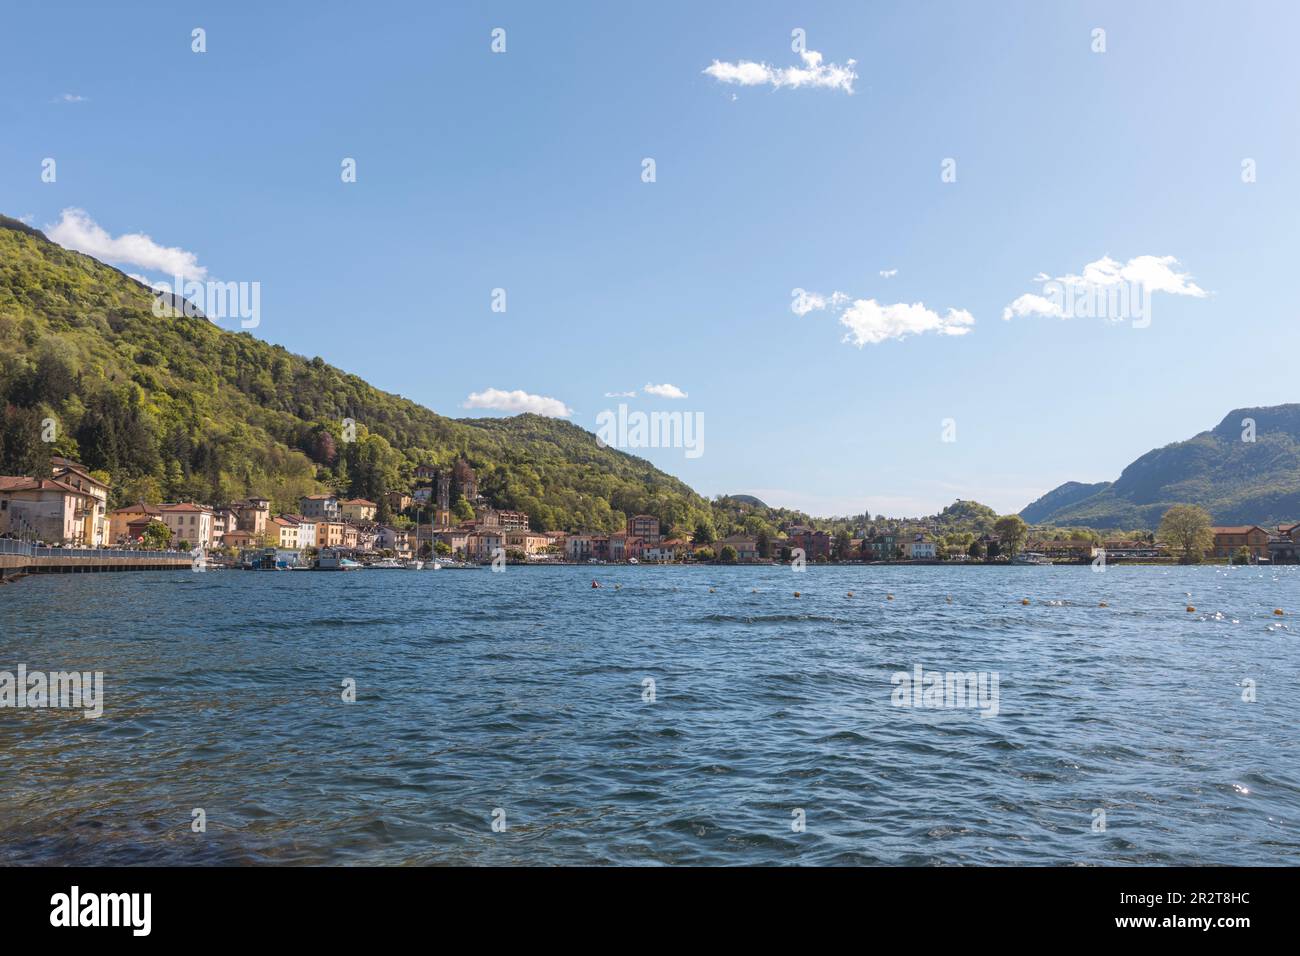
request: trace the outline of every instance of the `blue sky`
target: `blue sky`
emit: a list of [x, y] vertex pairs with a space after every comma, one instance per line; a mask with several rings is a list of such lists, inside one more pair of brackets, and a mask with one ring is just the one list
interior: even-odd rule
[[[646, 6], [517, 3], [227, 5], [196, 3], [76, 4], [5, 5], [0, 45], [0, 211], [71, 237], [127, 271], [160, 280], [182, 249], [210, 279], [261, 283], [260, 337], [332, 363], [445, 414], [463, 417], [506, 413], [465, 407], [471, 394], [521, 391], [594, 431], [598, 413], [618, 406], [703, 415], [703, 455], [665, 448], [639, 452], [704, 493], [745, 492], [817, 513], [927, 514], [962, 496], [1014, 511], [1064, 480], [1109, 480], [1138, 454], [1213, 426], [1233, 407], [1296, 401], [1297, 305], [1288, 286], [1298, 236], [1297, 12], [1286, 4], [1128, 3], [663, 3]], [[1168, 282], [1151, 300], [1150, 322], [1002, 312], [1048, 278], [1079, 276], [1107, 255], [1132, 275]], [[779, 85], [790, 67], [825, 77], [831, 65], [856, 74], [850, 85]], [[795, 314], [794, 288], [825, 296], [826, 307]], [[686, 398], [647, 396], [646, 385], [674, 385]], [[821, 59], [791, 49], [797, 27]], [[357, 182], [340, 181], [343, 158], [357, 160]], [[191, 51], [193, 28], [206, 30], [206, 53]], [[57, 181], [41, 181], [43, 159], [57, 160]], [[496, 27], [506, 30], [506, 53], [489, 49]], [[506, 289], [506, 312], [491, 310], [495, 288]], [[644, 158], [655, 159], [655, 182], [642, 181]], [[956, 182], [943, 182], [944, 160], [955, 159]], [[956, 441], [942, 441], [944, 419], [954, 420]]]

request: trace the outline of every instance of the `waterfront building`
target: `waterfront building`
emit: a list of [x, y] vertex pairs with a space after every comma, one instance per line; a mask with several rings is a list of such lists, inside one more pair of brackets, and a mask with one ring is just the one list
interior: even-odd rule
[[592, 560], [607, 561], [610, 557], [610, 536], [601, 534], [572, 534], [565, 540], [566, 558], [572, 561], [585, 561]]
[[282, 516], [275, 516], [272, 520], [272, 526], [277, 533], [277, 546], [281, 549], [288, 549], [297, 550], [299, 546], [299, 527], [298, 523]]
[[833, 536], [827, 532], [798, 527], [797, 530], [790, 528], [788, 546], [792, 548], [802, 548], [805, 553], [805, 559], [811, 561], [830, 557], [833, 541]]
[[642, 539], [648, 545], [657, 544], [662, 538], [659, 519], [651, 515], [637, 514], [628, 519], [626, 531], [628, 535]]
[[896, 560], [899, 541], [897, 533], [891, 532], [882, 532], [872, 535], [869, 539], [864, 540], [862, 556], [867, 560]]
[[735, 550], [739, 562], [751, 562], [758, 559], [757, 538], [748, 535], [734, 534], [716, 541], [713, 546], [715, 555], [720, 556], [723, 548], [729, 546]]
[[1214, 535], [1214, 543], [1210, 553], [1212, 557], [1225, 558], [1234, 556], [1239, 548], [1246, 547], [1254, 560], [1269, 558], [1269, 536], [1266, 530], [1257, 525], [1243, 525], [1239, 526], [1217, 526], [1210, 528]]
[[256, 535], [251, 531], [235, 530], [228, 530], [224, 533], [221, 544], [223, 548], [235, 551], [252, 548], [260, 544], [266, 534]]
[[330, 520], [316, 519], [316, 548], [339, 548], [344, 546], [344, 536], [347, 526], [339, 520]]
[[410, 555], [411, 551], [410, 535], [408, 531], [388, 526], [380, 526], [377, 530], [374, 545], [381, 550], [391, 550], [404, 557]]
[[191, 549], [200, 548], [211, 548], [213, 544], [214, 512], [210, 507], [187, 502], [160, 505], [160, 519], [172, 532], [172, 547], [179, 547], [183, 541]]
[[85, 467], [69, 459], [56, 456], [51, 458], [51, 469], [53, 479], [78, 490], [93, 499], [93, 505], [81, 516], [82, 528], [78, 537], [88, 547], [101, 547], [111, 542], [107, 517], [108, 483], [92, 476]]
[[527, 555], [533, 555], [543, 553], [550, 544], [550, 539], [545, 535], [534, 531], [513, 529], [502, 531], [506, 551], [519, 551]]
[[466, 557], [470, 532], [460, 529], [440, 529], [436, 530], [426, 527], [420, 530], [421, 544], [421, 550], [427, 533], [430, 541], [440, 541], [446, 544], [451, 549], [450, 553], [457, 557]]
[[936, 546], [934, 541], [918, 535], [911, 541], [905, 543], [905, 557], [914, 560], [933, 560], [936, 556]]
[[43, 541], [47, 543], [84, 547], [92, 546], [85, 536], [88, 528], [87, 519], [95, 514], [97, 499], [91, 494], [58, 480], [21, 476], [0, 476], [0, 533]]
[[[157, 506], [140, 502], [133, 505], [128, 505], [108, 512], [109, 530], [109, 542], [114, 544], [139, 537], [130, 533], [129, 525], [138, 519], [159, 519], [161, 510]], [[145, 527], [149, 523], [145, 520]]]
[[[268, 536], [270, 517], [270, 503], [268, 499], [258, 496], [254, 496], [247, 499], [231, 502], [227, 507], [235, 515], [236, 521], [234, 529], [248, 532], [258, 541]], [[232, 530], [227, 524], [227, 531]]]
[[488, 528], [482, 528], [467, 535], [466, 553], [471, 560], [486, 561], [490, 560], [495, 556], [497, 549], [504, 549], [504, 533], [500, 529]]

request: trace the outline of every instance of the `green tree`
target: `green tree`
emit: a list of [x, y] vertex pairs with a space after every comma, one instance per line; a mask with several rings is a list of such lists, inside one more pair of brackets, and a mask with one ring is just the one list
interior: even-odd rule
[[1214, 540], [1209, 513], [1201, 507], [1187, 504], [1173, 505], [1163, 515], [1157, 534], [1157, 539], [1172, 551], [1179, 552], [1181, 563], [1195, 563], [1201, 560], [1204, 552], [1213, 546]]
[[994, 531], [1009, 555], [1013, 557], [1024, 543], [1028, 534], [1028, 527], [1024, 521], [1019, 515], [1011, 514], [999, 518], [994, 524]]
[[733, 564], [737, 562], [738, 554], [735, 548], [730, 545], [724, 545], [719, 552], [719, 559], [722, 563]]
[[141, 536], [144, 547], [151, 549], [163, 549], [170, 543], [172, 536], [172, 531], [166, 524], [160, 521], [154, 520], [147, 525]]
[[707, 547], [703, 547], [695, 549], [695, 560], [701, 562], [710, 562], [715, 560], [715, 555], [712, 549]]
[[697, 544], [712, 544], [715, 540], [715, 533], [712, 525], [705, 521], [700, 521], [696, 525], [692, 538], [692, 543]]
[[837, 531], [835, 538], [835, 551], [837, 560], [842, 561], [851, 559], [852, 538], [851, 534], [847, 528]]

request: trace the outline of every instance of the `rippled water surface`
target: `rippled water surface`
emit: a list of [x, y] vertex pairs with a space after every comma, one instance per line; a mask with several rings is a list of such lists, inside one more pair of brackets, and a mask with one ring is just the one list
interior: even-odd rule
[[[0, 670], [103, 670], [106, 713], [96, 721], [65, 711], [0, 710], [0, 863], [958, 864], [1300, 864], [1300, 569], [1112, 567], [1099, 575], [1087, 567], [811, 567], [801, 575], [782, 568], [565, 567], [436, 572], [103, 574], [32, 577], [0, 588]], [[922, 668], [997, 673], [999, 713], [893, 706], [891, 674]], [[207, 833], [191, 833], [191, 809], [206, 811]], [[341, 700], [344, 679], [356, 680], [357, 703]], [[505, 832], [492, 830], [496, 810], [504, 811]], [[806, 831], [791, 827], [802, 809]]]

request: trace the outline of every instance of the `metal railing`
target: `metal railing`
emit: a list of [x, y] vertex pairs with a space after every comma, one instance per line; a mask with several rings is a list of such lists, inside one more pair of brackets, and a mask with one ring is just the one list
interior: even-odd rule
[[32, 557], [58, 557], [88, 559], [179, 559], [192, 560], [193, 556], [192, 552], [173, 550], [137, 550], [104, 548], [94, 549], [67, 547], [37, 547], [33, 542], [14, 539], [0, 538], [0, 554], [11, 554]]

